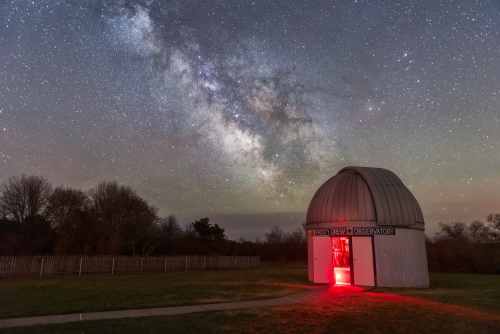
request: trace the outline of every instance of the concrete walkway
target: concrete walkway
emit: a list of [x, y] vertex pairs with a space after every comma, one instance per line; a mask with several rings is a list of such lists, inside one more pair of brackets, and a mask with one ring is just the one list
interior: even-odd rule
[[337, 286], [333, 285], [322, 288], [315, 289], [279, 298], [236, 302], [170, 307], [128, 310], [98, 312], [58, 315], [19, 318], [5, 319], [0, 319], [0, 328], [24, 326], [29, 326], [37, 324], [50, 324], [72, 322], [91, 320], [110, 319], [151, 316], [167, 315], [222, 310], [228, 310], [261, 307], [268, 307], [288, 304], [309, 302], [323, 299], [351, 294], [355, 294], [364, 291], [362, 287], [348, 286]]

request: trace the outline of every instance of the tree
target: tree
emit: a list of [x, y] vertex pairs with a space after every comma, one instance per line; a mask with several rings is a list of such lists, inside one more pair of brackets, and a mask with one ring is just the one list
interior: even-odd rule
[[52, 235], [49, 222], [45, 218], [47, 202], [52, 190], [52, 186], [46, 179], [41, 176], [28, 176], [24, 174], [20, 176], [13, 176], [0, 186], [0, 216], [6, 220], [14, 222], [12, 233], [18, 234], [16, 238], [23, 249], [21, 252], [26, 253], [46, 253], [52, 240]]
[[270, 232], [265, 234], [266, 238], [266, 242], [269, 244], [279, 244], [284, 242], [285, 238], [285, 234], [283, 230], [279, 227], [278, 226], [274, 226], [270, 228]]
[[474, 220], [474, 221], [470, 223], [469, 227], [467, 229], [468, 238], [469, 238], [471, 242], [478, 244], [481, 243], [486, 243], [492, 240], [492, 234], [490, 230], [487, 226], [484, 225], [484, 223], [478, 220]]
[[301, 228], [297, 228], [291, 232], [292, 233], [288, 232], [285, 235], [285, 241], [290, 243], [293, 244], [298, 245], [307, 241], [306, 239], [306, 235], [302, 229]]
[[102, 238], [100, 235], [102, 229], [97, 219], [88, 208], [83, 211], [76, 211], [76, 212], [73, 218], [73, 222], [75, 226], [75, 236], [72, 242], [71, 248], [72, 248], [74, 254], [80, 254], [91, 255], [96, 254], [96, 248]]
[[160, 249], [164, 254], [177, 255], [180, 247], [184, 240], [184, 234], [182, 229], [175, 215], [170, 215], [165, 218], [161, 218], [157, 221], [158, 231], [158, 236], [160, 239]]
[[52, 191], [52, 186], [49, 181], [41, 176], [32, 175], [28, 176], [24, 174], [20, 176], [14, 176], [8, 179], [8, 181], [0, 186], [0, 213], [4, 218], [15, 221], [21, 224], [25, 221], [27, 217], [33, 217], [37, 215], [43, 215], [46, 209], [49, 197]]
[[[439, 223], [440, 231], [434, 239], [426, 241], [426, 247], [428, 260], [429, 270], [435, 271], [452, 272], [466, 272], [492, 274], [500, 274], [500, 243], [495, 242], [494, 238], [496, 234], [494, 230], [496, 220], [494, 215], [489, 215], [487, 218], [491, 225], [486, 225], [482, 222], [478, 220], [473, 221], [467, 225], [465, 223], [458, 221], [450, 223]], [[500, 223], [500, 215], [498, 220]]]
[[196, 232], [198, 237], [203, 240], [214, 241], [222, 241], [226, 239], [225, 233], [224, 235], [225, 230], [217, 224], [213, 225], [209, 223], [210, 219], [205, 217], [192, 223], [192, 225]]
[[91, 208], [101, 228], [101, 237], [100, 252], [119, 253], [126, 248], [130, 249], [133, 255], [136, 255], [136, 245], [148, 231], [157, 218], [157, 209], [153, 206], [148, 205], [147, 201], [143, 199], [134, 191], [129, 187], [121, 186], [116, 181], [112, 182], [102, 182], [88, 192], [91, 204]]
[[54, 246], [54, 252], [57, 254], [66, 254], [75, 236], [77, 225], [81, 220], [79, 216], [81, 212], [83, 212], [88, 204], [88, 199], [86, 195], [83, 191], [69, 188], [57, 187], [52, 193], [48, 200], [46, 212], [49, 219], [56, 233], [58, 238]]
[[142, 241], [142, 250], [141, 252], [142, 256], [149, 256], [161, 246], [161, 239], [160, 230], [158, 224], [154, 223], [156, 224], [152, 224], [144, 236], [143, 240]]
[[265, 233], [266, 240], [262, 248], [266, 251], [263, 255], [266, 260], [291, 261], [304, 261], [307, 257], [307, 242], [305, 229], [305, 224], [303, 223], [300, 228], [297, 228], [291, 232], [284, 232], [280, 227], [276, 226], [271, 227], [269, 233]]
[[459, 241], [467, 241], [468, 238], [467, 233], [467, 227], [465, 223], [460, 221], [450, 222], [445, 223], [441, 222], [439, 224], [440, 232], [437, 233], [437, 236], [444, 239], [451, 239]]
[[218, 224], [214, 224], [212, 227], [212, 239], [215, 241], [223, 241], [227, 239], [224, 232], [225, 232], [225, 229], [221, 228]]
[[490, 214], [487, 216], [487, 220], [490, 224], [490, 227], [492, 231], [492, 237], [493, 237], [495, 241], [500, 242], [500, 214]]

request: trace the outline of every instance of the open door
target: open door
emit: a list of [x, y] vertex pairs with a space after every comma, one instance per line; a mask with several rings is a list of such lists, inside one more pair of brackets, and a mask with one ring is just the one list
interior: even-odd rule
[[350, 261], [350, 257], [349, 236], [343, 236], [341, 237], [332, 237], [332, 246], [334, 273], [335, 284], [342, 285], [351, 285]]
[[333, 274], [332, 251], [331, 237], [313, 237], [314, 276], [314, 283], [333, 283]]
[[372, 237], [357, 237], [353, 236], [351, 249], [353, 258], [353, 264], [354, 280], [353, 284], [361, 286], [375, 286], [374, 269], [373, 258]]

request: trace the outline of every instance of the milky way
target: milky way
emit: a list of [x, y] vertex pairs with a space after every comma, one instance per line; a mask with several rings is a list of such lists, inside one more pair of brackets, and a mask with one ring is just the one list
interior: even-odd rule
[[121, 1], [65, 1], [44, 0], [0, 2], [0, 183], [16, 173], [42, 174], [54, 184], [87, 189], [104, 180], [116, 180], [131, 187], [159, 208], [163, 215], [174, 213], [186, 221], [194, 217], [229, 215], [236, 223], [240, 215], [276, 214], [275, 224], [285, 224], [288, 213], [304, 214], [316, 189], [345, 165], [385, 167], [397, 173], [419, 200], [430, 231], [441, 221], [483, 219], [490, 212], [500, 212], [500, 5], [494, 1]]

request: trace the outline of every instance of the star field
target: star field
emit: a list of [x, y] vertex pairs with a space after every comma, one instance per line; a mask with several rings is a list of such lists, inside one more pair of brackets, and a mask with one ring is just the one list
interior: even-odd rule
[[[0, 182], [20, 173], [41, 174], [57, 185], [88, 189], [103, 180], [114, 180], [130, 186], [166, 214], [175, 213], [182, 221], [203, 216], [214, 217], [265, 214], [277, 215], [273, 224], [295, 227], [302, 221], [289, 221], [287, 213], [304, 214], [316, 189], [343, 166], [356, 165], [388, 168], [398, 174], [422, 206], [428, 231], [434, 231], [439, 221], [483, 219], [487, 214], [500, 211], [500, 5], [494, 1], [254, 1], [33, 1], [0, 1]], [[243, 231], [226, 226], [231, 237]]]

